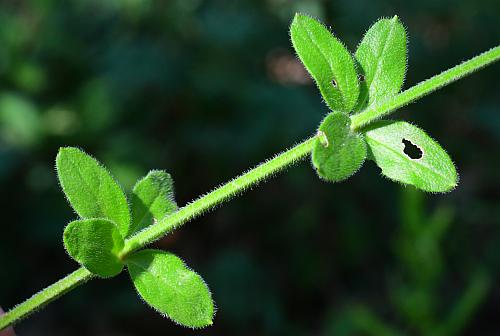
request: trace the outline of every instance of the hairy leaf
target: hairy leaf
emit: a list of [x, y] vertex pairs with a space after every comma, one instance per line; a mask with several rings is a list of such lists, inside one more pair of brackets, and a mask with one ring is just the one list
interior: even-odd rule
[[405, 122], [388, 120], [376, 122], [364, 130], [370, 156], [382, 170], [382, 174], [393, 180], [413, 185], [420, 189], [430, 192], [446, 192], [457, 186], [458, 178], [454, 164], [448, 155], [437, 142], [432, 139], [423, 131], [417, 127]]
[[143, 299], [154, 308], [179, 324], [194, 328], [204, 327], [212, 324], [214, 309], [210, 291], [200, 276], [186, 266], [181, 259], [172, 254], [157, 250], [142, 250], [128, 257], [126, 262], [133, 282], [137, 290]]
[[87, 219], [83, 220], [77, 220], [68, 224], [64, 232], [63, 238], [65, 247], [71, 257], [81, 264], [91, 272], [102, 277], [110, 277], [116, 275], [122, 271], [123, 264], [118, 256], [124, 245], [124, 241], [116, 226], [116, 224], [106, 219]]
[[174, 198], [173, 182], [170, 174], [163, 171], [159, 171], [155, 170], [148, 173], [149, 174], [137, 182], [133, 189], [132, 198], [132, 224], [128, 235], [131, 235], [152, 224], [154, 220], [160, 220], [168, 214], [174, 212], [177, 208]]
[[327, 180], [334, 182], [345, 180], [356, 172], [362, 165], [367, 155], [366, 144], [361, 134], [350, 131], [350, 118], [346, 115], [340, 112], [332, 112], [323, 120], [319, 128], [320, 135], [312, 151], [312, 162], [317, 171], [319, 176]]
[[391, 19], [380, 19], [367, 31], [357, 49], [355, 56], [359, 66], [362, 80], [360, 86], [359, 104], [356, 110], [361, 110], [366, 106], [389, 98], [400, 91], [405, 77], [407, 61], [407, 44], [406, 31], [396, 15]]
[[125, 196], [120, 187], [105, 168], [93, 158], [77, 148], [69, 147], [65, 147], [60, 149], [56, 159], [56, 164], [59, 180], [63, 190], [72, 206], [81, 218], [106, 218], [117, 224], [119, 232], [125, 237], [130, 223], [130, 216], [128, 204]]
[[307, 16], [300, 14], [296, 14], [290, 28], [292, 43], [300, 59], [316, 82], [325, 101], [332, 110], [337, 110], [345, 112], [350, 112], [354, 107], [357, 101], [359, 92], [359, 85], [353, 59], [350, 53], [338, 39], [334, 37], [330, 31], [319, 22]]

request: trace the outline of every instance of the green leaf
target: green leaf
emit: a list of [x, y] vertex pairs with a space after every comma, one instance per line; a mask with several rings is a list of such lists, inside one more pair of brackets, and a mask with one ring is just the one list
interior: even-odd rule
[[178, 209], [174, 199], [173, 181], [171, 175], [163, 171], [154, 170], [148, 173], [149, 174], [137, 182], [133, 189], [132, 198], [132, 224], [128, 235], [131, 235], [139, 231], [152, 224], [154, 220], [159, 220]]
[[338, 39], [333, 36], [328, 29], [319, 22], [307, 16], [300, 14], [296, 14], [290, 28], [292, 43], [300, 59], [316, 82], [325, 101], [332, 110], [337, 110], [345, 112], [350, 112], [354, 107], [357, 101], [359, 92], [359, 85], [353, 59], [350, 53]]
[[362, 166], [367, 154], [366, 144], [362, 135], [351, 131], [350, 126], [350, 118], [346, 115], [340, 112], [332, 112], [323, 120], [318, 130], [319, 136], [312, 152], [312, 162], [319, 176], [331, 182], [336, 182], [344, 180], [351, 176]]
[[63, 239], [65, 247], [71, 257], [81, 264], [91, 272], [101, 277], [110, 277], [119, 274], [123, 268], [123, 264], [119, 258], [119, 254], [124, 246], [124, 241], [120, 233], [117, 229], [116, 224], [106, 219], [87, 219], [83, 220], [77, 220], [68, 224], [64, 232]]
[[458, 182], [458, 177], [454, 164], [446, 152], [442, 149], [440, 145], [431, 138], [424, 131], [404, 121], [377, 121], [364, 130], [366, 139], [369, 149], [369, 156], [382, 170], [382, 174], [393, 180], [413, 185], [420, 189], [430, 192], [445, 192], [455, 188]]
[[356, 109], [361, 110], [367, 105], [382, 101], [393, 96], [401, 90], [405, 77], [407, 61], [407, 44], [406, 31], [396, 15], [391, 19], [381, 19], [374, 24], [366, 33], [358, 47], [355, 56], [364, 79], [361, 83], [359, 99], [359, 103]]
[[94, 159], [79, 149], [71, 147], [66, 147], [60, 149], [56, 159], [56, 164], [59, 180], [63, 190], [72, 206], [81, 218], [105, 218], [110, 220], [117, 224], [119, 232], [125, 237], [128, 231], [130, 223], [130, 216], [128, 204], [125, 196], [120, 187], [105, 168]]
[[214, 309], [210, 291], [201, 277], [185, 265], [182, 260], [173, 254], [157, 250], [142, 250], [128, 257], [126, 261], [129, 272], [136, 289], [143, 299], [155, 309], [181, 325], [194, 328], [201, 328], [212, 324]]

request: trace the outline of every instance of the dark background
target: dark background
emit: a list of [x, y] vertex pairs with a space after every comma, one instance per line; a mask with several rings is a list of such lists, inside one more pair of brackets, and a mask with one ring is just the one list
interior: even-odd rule
[[[103, 1], [1, 0], [0, 5], [0, 224], [0, 303], [6, 310], [78, 267], [64, 252], [61, 236], [66, 223], [75, 218], [58, 186], [53, 162], [59, 146], [78, 145], [102, 161], [127, 190], [150, 169], [167, 169], [175, 180], [177, 202], [181, 205], [312, 134], [327, 111], [318, 92], [296, 60], [289, 41], [288, 26], [297, 10], [324, 20], [352, 51], [366, 30], [378, 17], [398, 14], [407, 27], [409, 38], [409, 66], [405, 88], [498, 44], [500, 35], [500, 2], [493, 0], [348, 1], [114, 0]], [[498, 335], [500, 331], [500, 291], [497, 284], [500, 265], [500, 133], [500, 65], [493, 65], [405, 108], [392, 116], [419, 124], [445, 147], [456, 163], [462, 179], [457, 189], [446, 195], [424, 194], [386, 180], [371, 161], [347, 182], [332, 185], [319, 180], [308, 162], [303, 162], [160, 240], [155, 246], [176, 253], [203, 276], [211, 288], [218, 310], [213, 327], [194, 331], [187, 330], [158, 315], [138, 298], [125, 272], [112, 280], [95, 280], [70, 293], [16, 326], [18, 335], [378, 335]]]

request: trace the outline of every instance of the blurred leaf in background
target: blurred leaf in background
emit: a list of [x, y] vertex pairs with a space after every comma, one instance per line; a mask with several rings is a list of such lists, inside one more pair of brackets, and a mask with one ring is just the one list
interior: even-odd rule
[[351, 335], [360, 332], [367, 335], [405, 335], [409, 334], [449, 336], [462, 334], [463, 330], [474, 316], [490, 291], [491, 283], [490, 276], [482, 265], [477, 265], [466, 280], [466, 286], [463, 293], [459, 293], [453, 305], [443, 305], [441, 301], [453, 291], [444, 280], [447, 272], [441, 250], [443, 245], [442, 241], [454, 219], [453, 210], [448, 206], [438, 206], [432, 215], [426, 215], [424, 198], [425, 194], [412, 187], [408, 187], [402, 190], [400, 209], [401, 227], [394, 240], [394, 247], [397, 263], [388, 273], [388, 283], [386, 287], [393, 310], [392, 315], [398, 317], [399, 325], [385, 321], [378, 316], [380, 310], [386, 314], [389, 306], [380, 306], [374, 310], [361, 303], [350, 303], [344, 311], [339, 314], [332, 313], [332, 318], [327, 326], [333, 335]]

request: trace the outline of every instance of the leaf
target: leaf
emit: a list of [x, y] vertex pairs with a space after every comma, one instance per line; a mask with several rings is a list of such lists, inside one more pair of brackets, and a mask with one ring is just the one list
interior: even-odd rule
[[110, 277], [119, 274], [123, 268], [123, 264], [118, 256], [124, 245], [124, 241], [115, 224], [107, 219], [85, 219], [74, 221], [68, 224], [64, 232], [63, 239], [65, 247], [71, 257], [81, 264], [91, 272], [101, 277]]
[[320, 135], [312, 151], [312, 162], [319, 176], [329, 181], [334, 182], [342, 181], [353, 175], [362, 165], [367, 155], [366, 144], [361, 134], [350, 131], [350, 118], [346, 115], [340, 112], [331, 112], [322, 122], [318, 131]]
[[445, 192], [455, 188], [458, 182], [458, 177], [454, 164], [442, 147], [419, 128], [408, 123], [400, 121], [377, 121], [364, 130], [366, 139], [369, 149], [369, 156], [382, 170], [382, 174], [393, 180], [413, 185], [420, 189], [430, 192]]
[[174, 199], [173, 181], [169, 173], [155, 170], [148, 173], [149, 174], [137, 182], [133, 189], [132, 198], [132, 223], [128, 235], [131, 235], [154, 223], [152, 219], [159, 220], [178, 209]]
[[401, 90], [405, 77], [407, 61], [407, 43], [406, 32], [404, 27], [396, 15], [391, 19], [380, 19], [367, 31], [357, 49], [355, 56], [364, 79], [361, 83], [359, 99], [357, 110], [363, 109], [366, 105], [370, 106], [374, 103], [382, 101], [396, 94]]
[[357, 101], [359, 92], [359, 85], [353, 59], [350, 53], [339, 40], [332, 35], [327, 28], [317, 21], [307, 16], [300, 14], [296, 14], [290, 28], [292, 43], [300, 59], [316, 82], [325, 101], [332, 110], [336, 110], [347, 112], [351, 111], [354, 107]]
[[56, 159], [56, 164], [59, 180], [63, 190], [72, 206], [81, 218], [106, 218], [117, 224], [119, 232], [125, 237], [130, 223], [130, 215], [127, 201], [123, 192], [120, 187], [105, 168], [96, 160], [79, 149], [71, 147], [65, 147], [60, 149]]
[[126, 262], [131, 278], [139, 294], [148, 304], [174, 321], [184, 326], [195, 328], [199, 328], [211, 325], [214, 313], [214, 307], [209, 289], [198, 274], [186, 267], [182, 260], [173, 254], [157, 250], [141, 250], [127, 258]]

